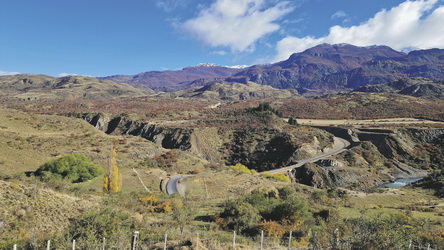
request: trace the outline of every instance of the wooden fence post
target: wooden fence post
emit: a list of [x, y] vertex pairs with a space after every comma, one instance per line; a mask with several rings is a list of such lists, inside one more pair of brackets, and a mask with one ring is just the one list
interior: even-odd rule
[[196, 247], [196, 250], [198, 250], [199, 238], [199, 233], [197, 233]]
[[289, 240], [288, 246], [288, 250], [292, 249], [291, 248], [292, 233], [292, 231], [290, 231]]
[[167, 244], [167, 234], [165, 234], [164, 246], [164, 250], [166, 250]]
[[264, 233], [262, 229], [261, 233], [260, 248], [262, 250], [263, 248], [263, 241]]
[[75, 250], [76, 241], [74, 238], [72, 246], [72, 250]]
[[13, 250], [17, 250], [17, 245], [15, 243], [13, 246]]
[[103, 238], [102, 249], [103, 250], [105, 250], [106, 242], [105, 238]]
[[139, 233], [140, 232], [136, 231], [133, 233], [132, 242], [132, 250], [136, 250], [137, 248], [137, 244]]
[[233, 236], [233, 250], [235, 250], [235, 241], [236, 235], [236, 231], [234, 231]]
[[339, 230], [340, 229], [336, 228], [333, 233], [333, 248], [335, 249], [339, 248], [339, 239], [340, 233], [339, 235]]

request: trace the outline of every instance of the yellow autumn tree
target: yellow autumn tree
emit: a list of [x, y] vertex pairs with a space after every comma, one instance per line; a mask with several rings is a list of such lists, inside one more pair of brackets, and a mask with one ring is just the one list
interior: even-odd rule
[[104, 178], [104, 182], [103, 191], [106, 192], [118, 192], [121, 190], [122, 184], [122, 174], [120, 173], [116, 163], [116, 151], [114, 145], [113, 146], [113, 153], [111, 158], [109, 162], [108, 172], [105, 174]]

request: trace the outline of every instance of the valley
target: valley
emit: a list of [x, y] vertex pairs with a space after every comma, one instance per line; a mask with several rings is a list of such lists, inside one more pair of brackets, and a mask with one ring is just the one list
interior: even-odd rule
[[[239, 249], [256, 249], [262, 232], [271, 249], [286, 249], [291, 232], [291, 248], [347, 249], [407, 249], [410, 242], [417, 246], [431, 245], [433, 249], [442, 249], [444, 242], [444, 103], [442, 92], [442, 50], [429, 50], [404, 53], [385, 47], [364, 48], [345, 45], [320, 45], [275, 64], [233, 68], [207, 64], [184, 68], [180, 71], [147, 72], [132, 76], [121, 75], [99, 78], [80, 76], [53, 77], [41, 75], [0, 76], [0, 249], [11, 249], [15, 244], [21, 249], [43, 249], [48, 239], [57, 248], [68, 247], [74, 238], [78, 247], [99, 246], [105, 236], [109, 245], [121, 250], [129, 248], [133, 231], [140, 231], [140, 249], [162, 249], [164, 235], [168, 234], [168, 247], [176, 249], [195, 249], [197, 232], [199, 249], [228, 249], [235, 230]], [[403, 188], [392, 188], [383, 186], [400, 178], [424, 178]]]

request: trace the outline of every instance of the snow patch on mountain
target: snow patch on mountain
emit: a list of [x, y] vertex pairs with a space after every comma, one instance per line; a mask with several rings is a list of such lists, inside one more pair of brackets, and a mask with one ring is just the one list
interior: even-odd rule
[[236, 69], [242, 69], [250, 67], [249, 65], [242, 65], [226, 66], [220, 65], [213, 63], [201, 63], [194, 66], [190, 66], [183, 69], [190, 68], [208, 67], [222, 67]]

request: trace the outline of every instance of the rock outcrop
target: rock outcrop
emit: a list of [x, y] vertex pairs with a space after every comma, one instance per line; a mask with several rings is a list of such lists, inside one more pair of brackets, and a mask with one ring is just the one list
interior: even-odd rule
[[392, 180], [391, 175], [369, 172], [364, 169], [354, 168], [349, 168], [345, 171], [343, 167], [323, 167], [313, 163], [308, 163], [299, 168], [292, 170], [289, 175], [293, 182], [296, 182], [311, 186], [318, 188], [328, 188], [343, 187], [353, 189], [365, 189], [384, 184]]
[[442, 138], [444, 137], [444, 130], [443, 128], [437, 129], [424, 129], [408, 128], [407, 130], [412, 138], [419, 142], [420, 143], [434, 143], [437, 139]]
[[[192, 152], [211, 162], [215, 163], [222, 162], [228, 165], [233, 165], [241, 163], [250, 168], [256, 169], [258, 171], [264, 171], [294, 164], [299, 160], [316, 155], [321, 153], [324, 148], [331, 146], [330, 135], [322, 130], [310, 129], [313, 134], [312, 138], [307, 138], [302, 141], [310, 140], [312, 142], [297, 142], [298, 138], [295, 138], [290, 134], [273, 129], [259, 129], [255, 130], [240, 128], [236, 129], [200, 128], [196, 127], [186, 128], [178, 128], [138, 121], [134, 121], [125, 115], [110, 117], [104, 114], [81, 114], [78, 116], [84, 119], [97, 128], [108, 134], [139, 136], [151, 141], [164, 148], [171, 149], [176, 149]], [[320, 140], [323, 142], [321, 146]]]
[[[366, 189], [402, 178], [413, 178], [426, 176], [428, 172], [422, 169], [426, 163], [422, 164], [421, 160], [417, 156], [417, 145], [432, 142], [444, 136], [444, 129], [407, 129], [408, 134], [403, 130], [371, 129], [352, 129], [336, 127], [325, 128], [337, 136], [347, 139], [354, 143], [352, 149], [332, 159], [321, 160], [314, 163], [309, 163], [295, 169], [289, 174], [293, 181], [320, 188], [344, 187], [354, 189]], [[355, 138], [353, 141], [351, 134]]]

